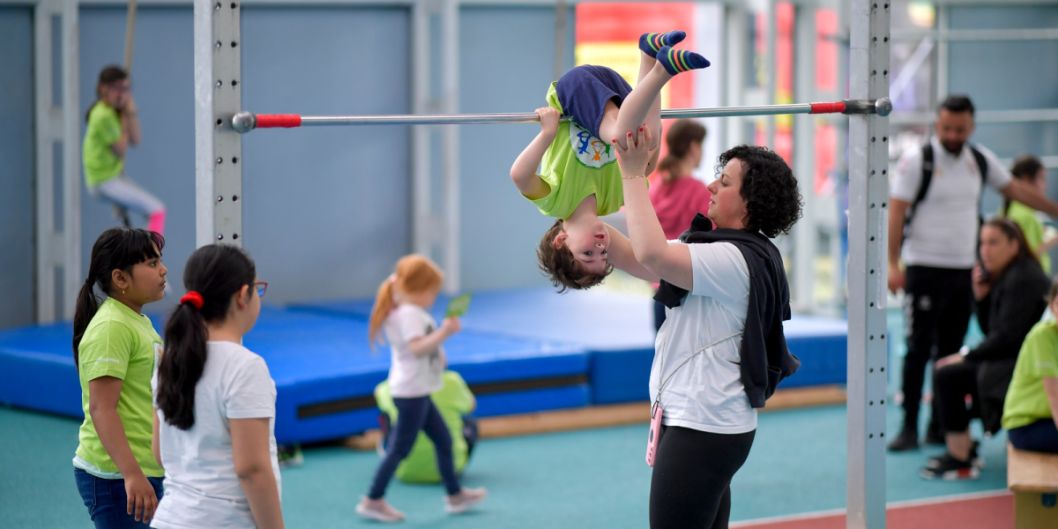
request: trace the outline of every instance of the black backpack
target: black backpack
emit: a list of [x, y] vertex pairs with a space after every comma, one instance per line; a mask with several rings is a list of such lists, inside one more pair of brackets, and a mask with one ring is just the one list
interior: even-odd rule
[[[922, 178], [916, 195], [908, 210], [904, 224], [904, 236], [902, 240], [906, 241], [910, 225], [918, 207], [927, 195], [932, 180], [934, 165], [932, 143], [926, 143], [922, 148]], [[967, 143], [978, 167], [981, 179], [981, 188], [978, 198], [978, 214], [979, 226], [984, 223], [980, 212], [980, 205], [987, 179], [988, 164], [984, 155], [978, 149]]]

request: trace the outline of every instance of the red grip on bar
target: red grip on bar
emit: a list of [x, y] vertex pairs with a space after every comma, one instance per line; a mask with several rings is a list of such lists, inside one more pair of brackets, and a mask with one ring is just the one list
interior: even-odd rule
[[301, 126], [301, 116], [296, 114], [259, 114], [255, 116], [255, 128], [295, 128]]
[[846, 109], [846, 104], [842, 100], [837, 102], [810, 103], [810, 114], [844, 113]]

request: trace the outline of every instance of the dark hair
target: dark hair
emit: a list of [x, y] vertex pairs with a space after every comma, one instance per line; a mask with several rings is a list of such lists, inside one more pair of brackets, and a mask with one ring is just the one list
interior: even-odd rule
[[184, 269], [184, 285], [187, 290], [198, 292], [204, 301], [200, 310], [189, 303], [182, 303], [173, 309], [165, 327], [164, 338], [164, 351], [158, 368], [157, 405], [164, 415], [167, 423], [184, 430], [190, 429], [195, 424], [194, 409], [195, 388], [202, 375], [207, 357], [207, 322], [219, 322], [226, 318], [233, 295], [249, 284], [252, 290], [256, 276], [255, 265], [246, 253], [238, 247], [224, 244], [214, 244], [200, 247], [189, 258]]
[[1039, 264], [1039, 259], [1029, 246], [1022, 230], [1015, 222], [1007, 218], [1001, 217], [993, 217], [982, 224], [982, 227], [993, 227], [1002, 232], [1007, 239], [1016, 241], [1019, 246], [1018, 253], [1015, 259], [1028, 258]]
[[717, 168], [720, 172], [726, 164], [733, 159], [739, 159], [743, 171], [740, 194], [746, 203], [747, 216], [745, 230], [753, 232], [759, 231], [769, 238], [774, 237], [780, 233], [788, 233], [793, 224], [801, 217], [802, 207], [802, 200], [797, 181], [790, 168], [782, 158], [772, 151], [760, 146], [739, 145], [728, 150], [721, 154]]
[[561, 294], [568, 289], [582, 290], [590, 288], [599, 284], [613, 271], [613, 266], [608, 263], [605, 272], [599, 274], [590, 272], [584, 269], [565, 245], [555, 248], [553, 242], [556, 236], [563, 231], [563, 220], [559, 219], [543, 234], [538, 247], [537, 254], [539, 267], [548, 277]]
[[941, 109], [954, 113], [958, 113], [969, 112], [972, 117], [975, 112], [975, 108], [969, 96], [962, 94], [950, 94], [940, 104], [938, 111], [938, 115]]
[[89, 106], [86, 115], [86, 122], [88, 121], [91, 111], [102, 97], [101, 86], [128, 79], [128, 74], [126, 70], [119, 66], [115, 65], [107, 65], [100, 72], [97, 83], [96, 90], [97, 99]]
[[[1011, 169], [1012, 176], [1016, 179], [1034, 183], [1036, 182], [1036, 177], [1039, 172], [1044, 166], [1038, 157], [1031, 155], [1025, 154], [1017, 157]], [[1008, 215], [1010, 206], [1012, 202], [1010, 198], [1004, 196], [1003, 210], [1004, 216]]]
[[160, 257], [165, 244], [164, 238], [158, 233], [141, 229], [119, 228], [112, 228], [103, 232], [96, 240], [92, 248], [88, 273], [77, 298], [73, 325], [73, 339], [72, 344], [74, 364], [78, 367], [79, 357], [79, 345], [90, 322], [98, 310], [100, 302], [94, 291], [95, 286], [109, 296], [112, 291], [112, 271], [122, 270], [130, 274], [133, 266], [151, 259]]
[[683, 160], [688, 154], [692, 144], [702, 144], [707, 134], [706, 128], [696, 121], [688, 119], [680, 119], [673, 123], [668, 130], [665, 139], [667, 150], [666, 156], [658, 163], [658, 171], [662, 173], [662, 180], [668, 182], [682, 175], [675, 175], [671, 172], [676, 169], [677, 164]]

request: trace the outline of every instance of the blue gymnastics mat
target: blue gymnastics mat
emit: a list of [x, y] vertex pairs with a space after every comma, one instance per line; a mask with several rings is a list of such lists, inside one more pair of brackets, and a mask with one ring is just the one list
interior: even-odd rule
[[[465, 330], [526, 339], [544, 339], [580, 345], [591, 353], [589, 379], [592, 403], [600, 404], [648, 400], [647, 380], [653, 357], [654, 343], [652, 300], [641, 296], [603, 291], [570, 291], [560, 295], [547, 287], [475, 292], [468, 312], [461, 322]], [[783, 388], [845, 383], [847, 328], [846, 320], [796, 315], [784, 325], [790, 350], [802, 360], [802, 366], [798, 373], [781, 384]], [[354, 320], [367, 320], [373, 300], [361, 299], [292, 304], [291, 309], [324, 315], [341, 316]], [[433, 312], [438, 319], [442, 317], [447, 298], [440, 296]]]
[[[381, 347], [372, 352], [368, 346], [366, 321], [265, 307], [256, 326], [245, 338], [245, 344], [264, 358], [277, 385], [276, 438], [281, 443], [317, 441], [342, 437], [376, 427], [378, 414], [372, 395], [374, 386], [386, 378], [389, 366], [389, 348]], [[587, 351], [578, 346], [546, 340], [519, 339], [466, 330], [451, 338], [445, 345], [450, 368], [460, 372], [477, 396], [479, 417], [585, 406], [589, 403]], [[79, 385], [70, 350], [72, 329], [69, 323], [0, 331], [0, 403], [76, 417], [82, 417]]]

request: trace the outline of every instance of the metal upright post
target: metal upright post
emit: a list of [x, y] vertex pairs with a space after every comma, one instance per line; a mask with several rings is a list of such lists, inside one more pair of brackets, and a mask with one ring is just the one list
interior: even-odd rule
[[[815, 295], [814, 281], [815, 275], [816, 243], [819, 231], [819, 221], [815, 206], [815, 176], [816, 170], [815, 147], [815, 135], [816, 117], [808, 115], [794, 116], [794, 149], [793, 164], [804, 203], [803, 218], [795, 225], [792, 235], [794, 251], [793, 289], [792, 296], [795, 309], [804, 311], [813, 309]], [[809, 4], [795, 6], [795, 31], [794, 38], [795, 48], [794, 95], [799, 100], [816, 100], [815, 85], [816, 74], [815, 49], [817, 45], [815, 15], [817, 7]]]
[[[847, 528], [878, 529], [885, 527], [885, 453], [886, 345], [888, 341], [885, 313], [886, 308], [888, 181], [888, 118], [875, 114], [849, 116], [849, 204], [848, 335]], [[850, 97], [876, 100], [888, 96], [890, 0], [852, 0], [850, 9]]]
[[231, 128], [231, 117], [241, 108], [241, 55], [240, 18], [241, 0], [195, 0], [194, 9], [195, 130], [196, 134], [196, 245], [201, 246], [215, 242], [242, 245], [242, 181], [241, 136]]
[[[442, 131], [442, 150], [444, 217], [441, 254], [443, 267], [445, 271], [445, 291], [451, 294], [461, 290], [461, 251], [460, 222], [461, 218], [460, 201], [460, 130], [450, 127]], [[442, 90], [442, 106], [444, 112], [457, 113], [459, 105], [459, 0], [445, 0], [441, 14], [442, 66], [441, 76]]]
[[[77, 50], [78, 2], [71, 0], [41, 0], [34, 8], [34, 38], [36, 150], [35, 186], [36, 190], [36, 318], [38, 323], [49, 323], [61, 318], [72, 317], [78, 289], [82, 283], [80, 218], [81, 180], [80, 131], [78, 80], [79, 63]], [[61, 221], [56, 223], [56, 190], [61, 190]], [[56, 52], [52, 46], [57, 41], [61, 48]], [[54, 164], [58, 153], [61, 165]], [[57, 94], [52, 88], [56, 86], [61, 87]]]

